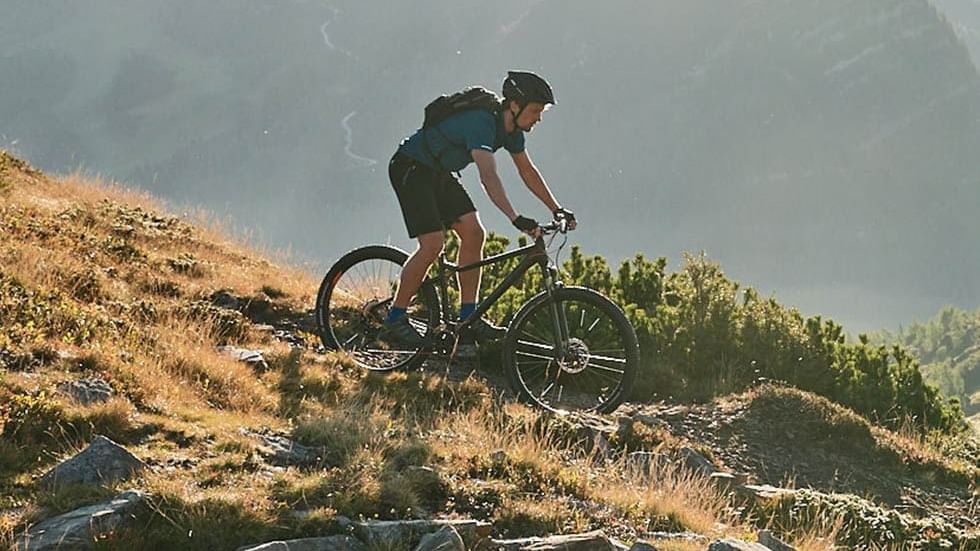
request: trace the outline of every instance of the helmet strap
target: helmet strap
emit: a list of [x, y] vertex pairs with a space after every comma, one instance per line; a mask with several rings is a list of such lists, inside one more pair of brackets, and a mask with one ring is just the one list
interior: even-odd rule
[[517, 113], [515, 115], [510, 111], [510, 107], [508, 103], [508, 112], [511, 112], [513, 117], [514, 133], [518, 130], [523, 131], [527, 131], [518, 125], [518, 120], [520, 116], [526, 108], [529, 102], [522, 102], [518, 100], [513, 100], [518, 102], [520, 107]]

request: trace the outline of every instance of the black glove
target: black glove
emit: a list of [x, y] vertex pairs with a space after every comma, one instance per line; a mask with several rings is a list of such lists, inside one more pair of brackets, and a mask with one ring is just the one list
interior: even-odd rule
[[523, 232], [529, 232], [534, 230], [538, 228], [539, 224], [533, 219], [518, 215], [512, 222], [515, 227]]
[[573, 212], [564, 208], [560, 208], [553, 212], [554, 219], [557, 220], [564, 218], [567, 222], [572, 223], [577, 221]]

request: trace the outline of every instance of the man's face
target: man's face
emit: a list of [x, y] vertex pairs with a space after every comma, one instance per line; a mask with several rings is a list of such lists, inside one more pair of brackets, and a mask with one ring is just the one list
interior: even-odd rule
[[[516, 125], [523, 131], [528, 132], [541, 120], [543, 114], [547, 109], [546, 104], [538, 102], [529, 102], [524, 110], [520, 114], [516, 121]], [[515, 101], [512, 105], [512, 112], [516, 115], [520, 108]]]

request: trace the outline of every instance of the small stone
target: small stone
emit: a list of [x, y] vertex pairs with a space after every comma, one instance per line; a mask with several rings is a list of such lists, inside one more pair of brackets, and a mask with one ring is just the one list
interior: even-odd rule
[[112, 388], [105, 380], [98, 378], [86, 378], [78, 380], [66, 382], [57, 386], [58, 390], [70, 396], [82, 404], [87, 405], [104, 402], [108, 400], [113, 394]]
[[781, 498], [785, 496], [791, 496], [795, 494], [794, 490], [776, 487], [769, 485], [742, 485], [737, 488], [738, 492], [762, 500], [768, 500]]
[[729, 490], [737, 486], [737, 478], [734, 474], [720, 471], [711, 474], [709, 478], [718, 488], [725, 490]]
[[283, 436], [252, 434], [260, 439], [259, 453], [274, 465], [286, 467], [291, 465], [302, 466], [309, 466], [319, 463], [322, 459], [324, 452], [323, 448], [305, 446]]
[[254, 350], [243, 349], [232, 346], [219, 346], [218, 350], [226, 355], [260, 370], [268, 370], [269, 367], [260, 351]]

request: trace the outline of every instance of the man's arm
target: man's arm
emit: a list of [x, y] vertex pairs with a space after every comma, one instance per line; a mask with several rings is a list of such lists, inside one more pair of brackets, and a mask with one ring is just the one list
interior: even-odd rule
[[471, 152], [472, 157], [478, 169], [481, 182], [484, 189], [491, 200], [498, 209], [512, 222], [517, 218], [517, 214], [511, 204], [507, 197], [501, 181], [497, 173], [496, 165], [494, 157], [492, 153], [481, 149], [473, 149]]
[[512, 158], [520, 176], [529, 190], [553, 213], [561, 208], [557, 201], [538, 170], [531, 160], [526, 151], [512, 154]]

